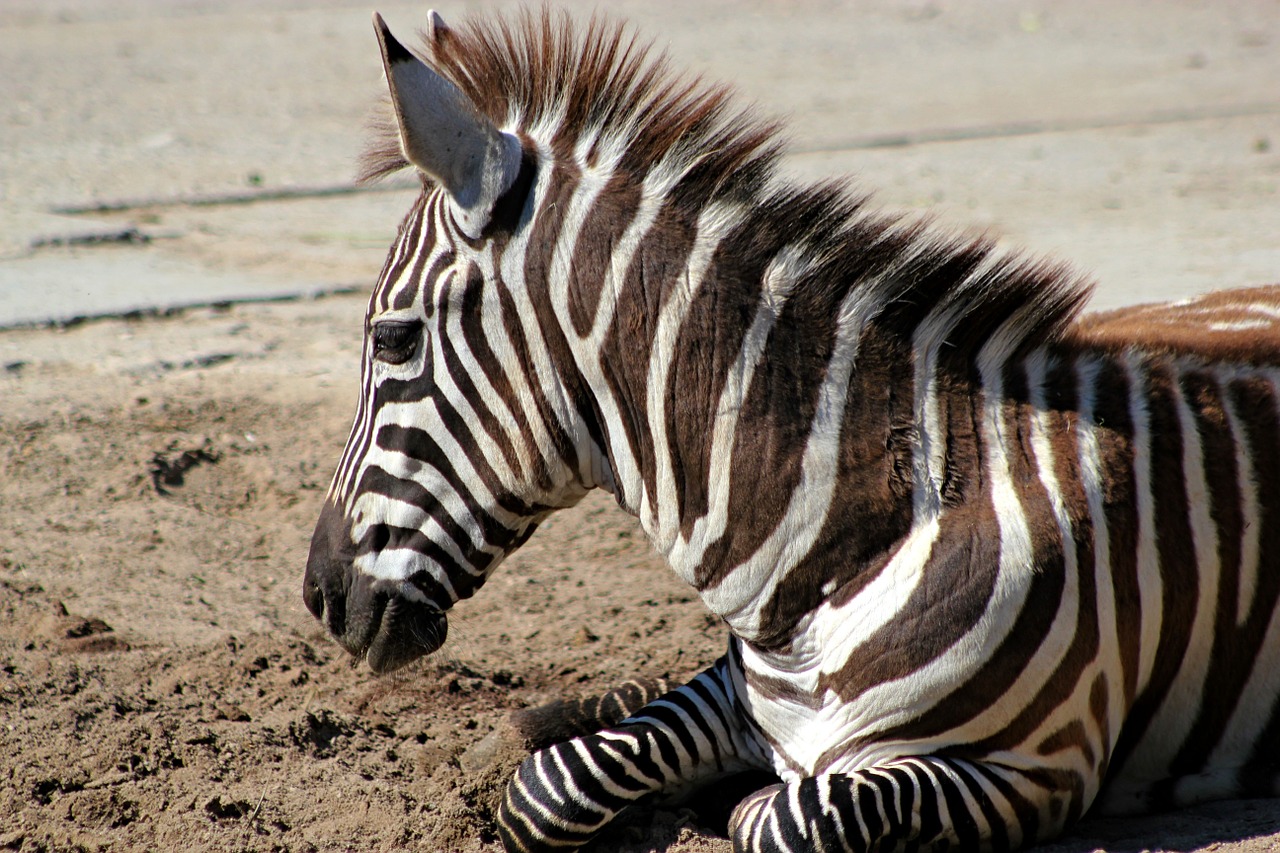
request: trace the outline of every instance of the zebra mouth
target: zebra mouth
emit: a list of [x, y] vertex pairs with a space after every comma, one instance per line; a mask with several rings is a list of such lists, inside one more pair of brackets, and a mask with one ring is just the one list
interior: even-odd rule
[[359, 575], [349, 584], [338, 572], [326, 574], [314, 563], [309, 565], [304, 585], [304, 602], [314, 616], [324, 623], [330, 635], [355, 658], [364, 658], [375, 673], [389, 673], [435, 651], [444, 644], [447, 634], [447, 615], [429, 602], [406, 598], [393, 583], [371, 580], [367, 575]]
[[371, 620], [374, 630], [363, 651], [369, 667], [377, 674], [389, 673], [439, 649], [446, 642], [448, 622], [446, 614], [438, 609], [424, 603], [412, 601], [400, 596], [392, 596], [387, 599], [380, 618]]

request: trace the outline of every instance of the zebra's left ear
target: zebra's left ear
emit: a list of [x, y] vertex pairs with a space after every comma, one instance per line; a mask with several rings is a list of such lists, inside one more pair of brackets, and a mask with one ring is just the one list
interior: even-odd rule
[[[491, 219], [496, 202], [513, 185], [519, 173], [522, 157], [521, 143], [514, 135], [502, 132], [476, 109], [471, 100], [454, 84], [427, 66], [393, 37], [379, 13], [373, 16], [400, 136], [401, 148], [406, 160], [444, 187], [454, 204], [457, 222], [467, 236], [477, 239]], [[433, 30], [444, 25], [432, 16]]]

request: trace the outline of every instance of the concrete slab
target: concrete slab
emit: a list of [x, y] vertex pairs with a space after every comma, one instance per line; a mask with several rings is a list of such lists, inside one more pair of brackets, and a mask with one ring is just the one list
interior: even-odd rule
[[[673, 62], [730, 82], [769, 112], [789, 113], [796, 171], [811, 177], [853, 170], [890, 205], [940, 208], [946, 222], [994, 228], [1015, 241], [1074, 260], [1104, 279], [1103, 304], [1180, 295], [1213, 286], [1280, 279], [1275, 236], [1280, 229], [1280, 5], [1258, 1], [1011, 3], [876, 0], [862, 4], [623, 0], [608, 7], [671, 52]], [[0, 224], [13, 227], [4, 244], [10, 257], [64, 236], [98, 233], [99, 223], [38, 219], [52, 211], [126, 207], [122, 212], [91, 214], [117, 233], [156, 227], [155, 210], [180, 211], [183, 203], [349, 187], [366, 112], [382, 87], [365, 0], [291, 0], [265, 8], [248, 0], [8, 0], [0, 9]], [[317, 214], [301, 206], [207, 205], [157, 253], [186, 261], [148, 270], [146, 254], [111, 256], [117, 282], [141, 282], [127, 305], [158, 299], [160, 305], [212, 301], [241, 286], [254, 292], [368, 281], [398, 217], [371, 219], [368, 255], [353, 248], [349, 230], [317, 227], [312, 215], [342, 220], [345, 205], [362, 206], [352, 195]], [[103, 278], [91, 252], [78, 259], [0, 261], [0, 291], [47, 288], [46, 305], [81, 305]], [[379, 3], [396, 30], [406, 33], [423, 22], [421, 3]], [[439, 3], [448, 18], [517, 5], [504, 1]], [[38, 301], [6, 300], [29, 319]], [[584, 0], [565, 4], [582, 17], [596, 4]], [[129, 256], [144, 267], [126, 272]]]
[[355, 198], [306, 198], [231, 205], [158, 205], [90, 217], [14, 216], [28, 231], [63, 234], [0, 259], [0, 328], [50, 323], [227, 302], [295, 298], [370, 288], [385, 256], [386, 247], [416, 191], [365, 192]]
[[22, 208], [0, 207], [0, 261], [22, 257], [39, 250], [58, 246], [77, 245], [83, 246], [100, 243], [121, 243], [144, 240], [158, 235], [131, 222], [112, 222], [91, 217], [58, 215]]
[[276, 282], [234, 271], [218, 273], [177, 258], [146, 254], [145, 261], [138, 252], [127, 250], [79, 249], [37, 255], [5, 262], [6, 285], [0, 288], [0, 328], [49, 323], [63, 324], [91, 318], [232, 302], [256, 301], [325, 294], [338, 288], [313, 284], [309, 289], [304, 282]]

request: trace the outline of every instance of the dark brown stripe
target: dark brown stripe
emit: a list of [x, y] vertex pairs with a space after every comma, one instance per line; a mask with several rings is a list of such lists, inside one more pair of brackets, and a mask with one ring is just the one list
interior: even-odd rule
[[[999, 795], [1005, 799], [1018, 821], [1022, 841], [1019, 846], [1025, 846], [1039, 839], [1041, 832], [1040, 809], [1038, 803], [1027, 797], [1025, 793], [1019, 790], [1017, 783], [1010, 781], [990, 766], [981, 762], [974, 762], [973, 772], [982, 776], [991, 787], [995, 788]], [[984, 797], [980, 792], [975, 794], [980, 800]], [[997, 819], [1002, 826], [1004, 822], [1002, 817]]]
[[946, 652], [977, 623], [988, 605], [998, 571], [1000, 545], [995, 513], [989, 498], [960, 507], [948, 514], [932, 549], [919, 584], [894, 618], [865, 641], [845, 667], [819, 680], [818, 691], [830, 689], [848, 703], [875, 686], [911, 675]]
[[[1091, 715], [1099, 733], [1099, 741], [1105, 745], [1111, 742], [1109, 709], [1111, 701], [1105, 671], [1099, 671], [1095, 676], [1090, 690], [1089, 705]], [[1105, 752], [1097, 757], [1093, 765], [1097, 778], [1103, 778], [1107, 772], [1109, 760], [1108, 756]]]
[[[388, 423], [377, 430], [377, 442], [380, 448], [401, 453], [419, 463], [419, 467], [430, 465], [451, 488], [462, 496], [470, 511], [481, 513], [478, 519], [483, 525], [489, 517], [472, 495], [471, 488], [473, 484], [462, 478], [455, 468], [456, 460], [438, 444], [430, 431]], [[482, 484], [494, 495], [496, 504], [516, 517], [529, 517], [545, 511], [549, 508], [539, 504], [531, 504], [505, 490], [501, 483], [481, 459], [477, 462], [470, 453], [468, 458], [478, 473]], [[470, 433], [455, 433], [460, 419], [452, 408], [445, 408], [442, 413], [441, 428], [456, 437], [461, 447], [468, 447]], [[396, 491], [383, 494], [397, 495]]]
[[1111, 760], [1112, 771], [1123, 775], [1126, 761], [1145, 735], [1151, 722], [1164, 702], [1183, 660], [1189, 643], [1199, 590], [1183, 460], [1183, 440], [1176, 399], [1176, 374], [1168, 360], [1149, 365], [1148, 388], [1151, 469], [1150, 480], [1154, 504], [1154, 525], [1163, 591], [1160, 636], [1155, 653], [1154, 665], [1147, 685], [1137, 695], [1119, 735]]
[[[463, 555], [470, 559], [474, 556], [482, 564], [487, 562], [488, 557], [477, 553], [471, 542], [471, 535], [462, 525], [455, 521], [439, 501], [438, 497], [414, 481], [400, 479], [375, 465], [367, 467], [361, 477], [360, 492], [390, 496], [419, 508], [438, 523]], [[481, 529], [486, 541], [501, 547], [509, 543], [516, 533], [505, 527], [476, 504], [464, 488], [460, 494]], [[445, 475], [445, 479], [450, 479], [450, 472]]]
[[[434, 210], [442, 203], [443, 197], [424, 190], [418, 197], [402, 224], [395, 246], [379, 279], [379, 313], [394, 309], [408, 308], [422, 293], [422, 267], [427, 253], [417, 251], [435, 238]], [[429, 285], [425, 290], [427, 296], [424, 300], [426, 310], [432, 310]], [[395, 289], [407, 279], [409, 285]]]
[[1036, 745], [1037, 754], [1048, 757], [1072, 749], [1080, 751], [1086, 762], [1095, 767], [1099, 758], [1092, 746], [1088, 730], [1081, 720], [1075, 719], [1054, 730], [1040, 740]]
[[641, 199], [640, 185], [624, 171], [614, 175], [597, 197], [583, 224], [572, 252], [568, 277], [568, 305], [572, 331], [584, 338], [591, 330], [598, 308], [601, 292], [620, 240], [636, 215]]
[[392, 280], [406, 285], [391, 293], [391, 308], [395, 310], [407, 310], [420, 300], [428, 317], [435, 309], [433, 297], [435, 280], [454, 258], [454, 251], [446, 251], [432, 263], [430, 271], [426, 268], [432, 253], [433, 245], [438, 239], [435, 218], [436, 212], [448, 202], [441, 191], [434, 195], [429, 197], [432, 202], [423, 208], [406, 261], [411, 258], [412, 264], [407, 273], [398, 270]]

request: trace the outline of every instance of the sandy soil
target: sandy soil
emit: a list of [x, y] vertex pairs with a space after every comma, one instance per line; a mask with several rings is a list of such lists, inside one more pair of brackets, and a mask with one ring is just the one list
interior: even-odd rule
[[[310, 528], [353, 412], [354, 371], [363, 298], [345, 297], [303, 304], [245, 306], [159, 318], [88, 323], [67, 330], [5, 332], [0, 387], [0, 496], [5, 534], [0, 548], [0, 754], [11, 756], [0, 776], [0, 849], [24, 850], [468, 850], [493, 849], [489, 811], [512, 759], [491, 774], [462, 771], [458, 761], [512, 709], [606, 688], [635, 672], [687, 677], [715, 659], [723, 642], [717, 625], [647, 549], [630, 519], [598, 498], [555, 520], [476, 599], [457, 611], [446, 653], [380, 680], [331, 644], [300, 603], [300, 579]], [[665, 839], [697, 835], [686, 817], [665, 813], [656, 819]], [[622, 829], [601, 850], [650, 835], [646, 816], [643, 831]]]
[[[518, 749], [481, 754], [474, 749], [514, 709], [606, 688], [635, 673], [687, 677], [717, 657], [724, 641], [721, 628], [651, 554], [634, 524], [605, 499], [593, 499], [549, 522], [479, 595], [456, 610], [446, 651], [385, 679], [353, 666], [304, 611], [298, 590], [309, 532], [353, 411], [362, 297], [342, 296], [311, 302], [247, 305], [158, 317], [98, 321], [62, 329], [0, 332], [0, 756], [0, 851], [165, 850], [196, 851], [495, 850], [491, 812]], [[1280, 802], [1218, 804], [1149, 820], [1088, 822], [1054, 850], [1199, 849], [1254, 851], [1280, 848]], [[593, 845], [595, 851], [729, 851], [713, 815], [695, 805], [638, 811]]]

